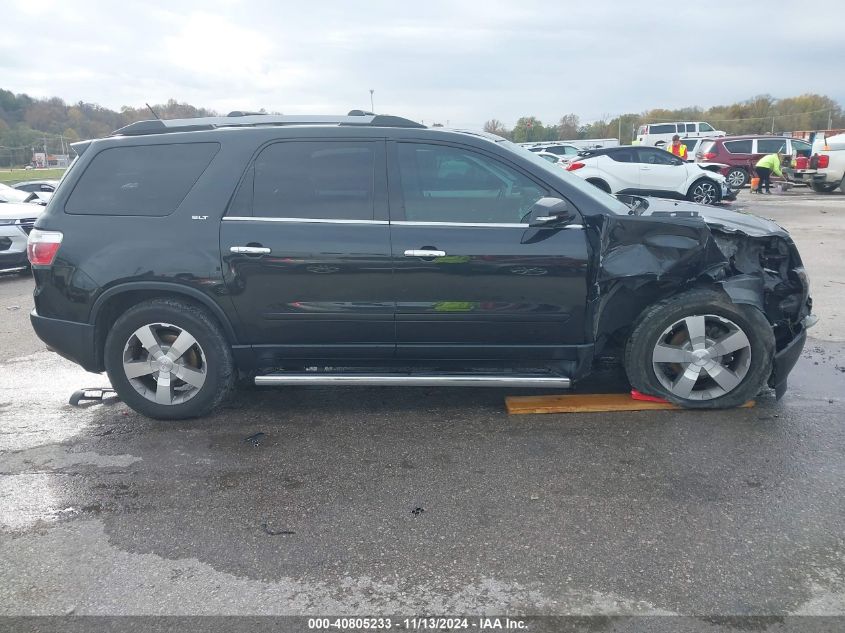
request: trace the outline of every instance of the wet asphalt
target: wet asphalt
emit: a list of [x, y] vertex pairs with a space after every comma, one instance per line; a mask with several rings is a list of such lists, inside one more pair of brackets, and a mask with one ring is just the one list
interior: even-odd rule
[[[274, 614], [451, 613], [772, 615], [803, 614], [845, 615], [845, 343], [838, 316], [822, 316], [818, 338], [810, 339], [781, 402], [764, 393], [755, 408], [715, 412], [665, 412], [508, 416], [503, 398], [518, 392], [495, 389], [354, 388], [305, 387], [243, 391], [226, 407], [207, 419], [173, 423], [146, 420], [115, 400], [72, 408], [67, 399], [76, 388], [107, 385], [106, 377], [88, 374], [44, 349], [28, 326], [32, 280], [14, 275], [0, 277], [0, 615], [51, 614]], [[836, 315], [837, 283], [845, 282], [842, 260], [833, 261], [844, 239], [831, 231], [821, 240], [802, 203], [842, 227], [845, 197], [813, 201], [814, 196], [762, 200], [758, 206], [787, 226], [810, 222], [796, 231], [796, 242], [826, 241], [830, 250], [813, 281], [830, 289], [816, 311]], [[624, 379], [611, 367], [594, 386], [624, 388]]]

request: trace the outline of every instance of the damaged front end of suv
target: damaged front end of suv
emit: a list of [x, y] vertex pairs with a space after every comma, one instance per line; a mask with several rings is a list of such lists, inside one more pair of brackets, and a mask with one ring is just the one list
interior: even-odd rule
[[687, 203], [651, 198], [619, 197], [632, 208], [631, 215], [596, 215], [586, 219], [595, 229], [593, 284], [590, 306], [590, 324], [597, 355], [605, 354], [627, 336], [631, 329], [631, 318], [656, 301], [694, 288], [706, 288], [724, 293], [733, 304], [752, 306], [764, 314], [773, 331], [775, 347], [768, 382], [779, 399], [786, 390], [787, 376], [798, 360], [806, 338], [806, 330], [815, 323], [809, 291], [809, 280], [796, 247], [788, 233], [774, 222], [748, 214]]

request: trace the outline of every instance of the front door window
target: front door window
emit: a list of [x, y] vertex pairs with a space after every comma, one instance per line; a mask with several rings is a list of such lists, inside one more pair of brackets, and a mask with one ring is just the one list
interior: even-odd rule
[[518, 171], [483, 154], [455, 147], [430, 144], [398, 143], [398, 160], [406, 221], [422, 222], [485, 223], [520, 223], [525, 220], [535, 202], [546, 195], [545, 189]]

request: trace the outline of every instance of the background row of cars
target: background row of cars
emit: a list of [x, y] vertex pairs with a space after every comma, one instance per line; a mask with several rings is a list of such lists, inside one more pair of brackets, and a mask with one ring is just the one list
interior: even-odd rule
[[58, 181], [43, 180], [20, 183], [13, 187], [0, 183], [0, 270], [17, 268], [26, 271], [29, 267], [27, 256], [27, 238], [34, 226], [36, 220], [43, 210], [56, 187]]
[[[692, 200], [696, 196], [715, 202], [735, 197], [735, 191], [750, 183], [756, 162], [765, 155], [779, 152], [784, 155], [784, 167], [790, 178], [807, 184], [817, 192], [830, 192], [838, 188], [845, 189], [845, 151], [840, 150], [842, 135], [826, 138], [821, 134], [813, 144], [801, 139], [768, 135], [725, 136], [704, 122], [680, 122], [639, 127], [638, 145], [601, 148], [609, 151], [595, 153], [567, 142], [538, 144], [527, 147], [546, 160], [585, 178], [590, 182], [611, 193], [646, 193], [674, 198], [683, 197]], [[679, 170], [672, 171], [664, 169], [659, 156], [651, 153], [656, 150], [662, 151], [673, 135], [688, 130], [697, 136], [682, 136], [681, 141], [687, 148], [686, 162], [696, 165], [683, 179]], [[692, 183], [699, 179], [712, 177], [700, 171], [723, 176], [725, 180], [715, 179], [723, 193], [715, 201], [698, 189], [698, 194], [694, 193]], [[663, 156], [662, 161], [678, 163]], [[633, 162], [640, 166], [636, 169], [629, 167]], [[708, 132], [722, 135], [716, 137], [708, 136]], [[637, 183], [631, 177], [635, 175], [640, 179]]]

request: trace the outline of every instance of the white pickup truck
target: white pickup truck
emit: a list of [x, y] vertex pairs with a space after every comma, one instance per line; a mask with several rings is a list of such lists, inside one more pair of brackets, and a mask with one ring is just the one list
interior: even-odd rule
[[795, 181], [807, 183], [814, 191], [821, 193], [831, 193], [838, 187], [845, 194], [845, 133], [825, 138], [817, 138], [814, 142], [808, 169], [795, 169], [794, 174]]

